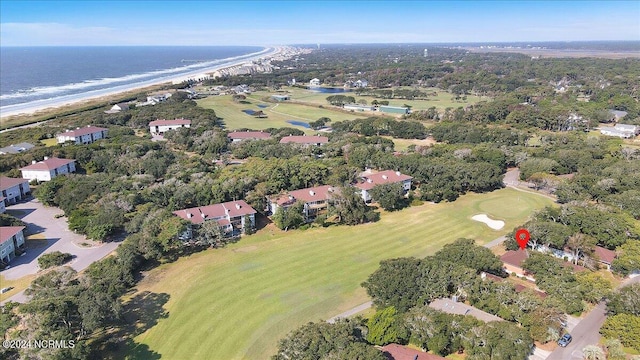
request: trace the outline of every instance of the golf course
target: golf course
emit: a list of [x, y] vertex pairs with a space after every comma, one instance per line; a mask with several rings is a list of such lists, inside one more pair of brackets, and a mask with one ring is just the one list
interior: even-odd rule
[[[275, 351], [278, 340], [297, 327], [308, 322], [324, 320], [368, 301], [368, 296], [360, 285], [378, 266], [380, 260], [404, 256], [423, 257], [433, 254], [444, 245], [460, 237], [473, 238], [481, 245], [507, 233], [522, 224], [536, 210], [551, 204], [551, 199], [535, 194], [507, 188], [484, 194], [468, 194], [451, 203], [427, 203], [391, 213], [383, 212], [379, 222], [355, 226], [334, 226], [284, 232], [270, 225], [226, 248], [207, 250], [158, 267], [147, 273], [132, 296], [153, 293], [164, 299], [159, 305], [165, 314], [134, 339], [138, 348], [129, 349], [131, 358], [145, 351], [169, 359], [268, 359]], [[493, 230], [483, 223], [470, 219], [476, 214], [486, 214], [492, 219], [505, 221], [505, 226], [500, 230]]]

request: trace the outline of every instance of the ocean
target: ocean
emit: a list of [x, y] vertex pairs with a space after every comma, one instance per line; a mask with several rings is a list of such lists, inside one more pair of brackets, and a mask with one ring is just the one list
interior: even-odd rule
[[147, 46], [143, 47], [0, 47], [0, 108], [15, 105], [67, 97], [97, 90], [117, 89], [128, 85], [160, 82], [166, 79], [178, 77], [230, 61], [244, 59], [262, 52], [266, 48], [251, 46], [220, 46], [198, 47], [162, 46]]

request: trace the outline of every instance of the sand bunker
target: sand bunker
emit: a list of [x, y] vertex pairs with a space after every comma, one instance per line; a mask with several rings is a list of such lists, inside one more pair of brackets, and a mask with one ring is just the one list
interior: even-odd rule
[[503, 228], [505, 224], [504, 221], [498, 220], [493, 220], [489, 218], [486, 214], [481, 214], [477, 215], [473, 215], [472, 220], [478, 221], [484, 223], [492, 229], [497, 230], [499, 230]]

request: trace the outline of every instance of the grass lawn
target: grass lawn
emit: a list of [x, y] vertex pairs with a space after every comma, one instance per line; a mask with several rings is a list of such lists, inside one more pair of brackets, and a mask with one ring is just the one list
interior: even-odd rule
[[18, 279], [12, 280], [8, 280], [2, 275], [0, 275], [0, 288], [12, 287], [13, 289], [3, 294], [0, 294], [0, 301], [3, 301], [11, 297], [19, 292], [28, 288], [31, 283], [36, 277], [36, 274], [32, 275], [24, 276]]
[[[426, 204], [392, 213], [384, 213], [380, 222], [352, 227], [341, 226], [284, 232], [270, 226], [226, 248], [202, 252], [159, 267], [149, 272], [137, 287], [138, 293], [153, 292], [169, 298], [164, 307], [169, 316], [158, 320], [157, 324], [135, 338], [139, 348], [129, 350], [131, 355], [148, 349], [170, 359], [265, 359], [274, 353], [278, 340], [297, 327], [310, 321], [319, 321], [343, 312], [368, 300], [368, 296], [360, 285], [378, 266], [380, 260], [403, 256], [423, 257], [432, 254], [445, 244], [461, 237], [475, 238], [479, 243], [485, 243], [507, 233], [527, 219], [533, 211], [553, 202], [542, 196], [502, 188], [489, 194], [469, 194], [452, 203]], [[501, 231], [495, 231], [469, 218], [477, 213], [487, 213], [491, 218], [504, 220], [507, 224]]]
[[[233, 102], [231, 95], [217, 96], [211, 96], [197, 101], [198, 105], [205, 108], [211, 108], [215, 110], [217, 116], [221, 118], [226, 128], [230, 130], [244, 128], [248, 128], [259, 130], [270, 128], [290, 127], [297, 128], [304, 131], [310, 135], [316, 132], [310, 129], [288, 123], [288, 120], [300, 121], [308, 123], [316, 120], [322, 117], [327, 117], [334, 121], [351, 120], [363, 115], [345, 113], [327, 108], [319, 108], [312, 106], [282, 102], [277, 104], [264, 102], [259, 99], [265, 96], [268, 96], [268, 92], [263, 94], [254, 94], [245, 101], [248, 103]], [[246, 114], [242, 110], [262, 110], [268, 117], [266, 118], [256, 118]], [[269, 107], [263, 108], [257, 107], [260, 105], [266, 105]]]
[[[455, 95], [439, 89], [431, 88], [430, 89], [420, 89], [427, 93], [431, 93], [435, 92], [437, 96], [429, 96], [427, 100], [382, 99], [377, 97], [360, 95], [356, 95], [355, 92], [339, 93], [349, 96], [353, 96], [356, 100], [365, 99], [369, 105], [374, 99], [381, 100], [388, 100], [390, 106], [402, 106], [406, 104], [412, 106], [412, 110], [425, 110], [431, 107], [435, 107], [438, 111], [443, 112], [447, 107], [456, 108], [461, 106], [464, 107], [483, 101], [489, 101], [489, 97], [482, 97], [471, 95], [467, 95], [467, 101], [456, 101], [451, 98]], [[336, 94], [325, 93], [321, 93], [295, 87], [283, 87], [282, 90], [290, 93], [292, 100], [296, 100], [323, 105], [328, 105], [326, 98], [331, 95]], [[266, 93], [257, 92], [256, 95], [267, 96], [273, 93]]]

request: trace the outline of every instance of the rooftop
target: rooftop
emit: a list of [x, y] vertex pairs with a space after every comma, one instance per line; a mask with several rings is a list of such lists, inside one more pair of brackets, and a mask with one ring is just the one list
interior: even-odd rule
[[18, 178], [0, 177], [0, 191], [3, 191], [20, 184], [26, 183], [27, 185], [29, 181], [26, 179]]
[[23, 226], [11, 226], [9, 227], [0, 227], [0, 244], [2, 244], [9, 240], [15, 235], [21, 231], [26, 228]]
[[96, 133], [108, 130], [109, 129], [99, 127], [95, 127], [90, 125], [89, 126], [81, 128], [77, 128], [76, 130], [68, 130], [65, 132], [57, 135], [70, 136], [75, 136], [73, 137], [88, 135], [94, 133]]
[[259, 131], [236, 131], [228, 133], [228, 137], [232, 139], [237, 139], [241, 140], [248, 139], [269, 139], [271, 136], [271, 134], [267, 132]]
[[25, 170], [48, 171], [56, 169], [71, 163], [75, 162], [75, 160], [65, 159], [53, 157], [51, 158], [46, 158], [42, 161], [38, 162], [22, 168], [19, 170]]
[[597, 245], [594, 249], [595, 254], [603, 263], [610, 264], [612, 263], [616, 256], [616, 254], [614, 251], [598, 246]]
[[485, 322], [498, 321], [504, 321], [501, 318], [478, 309], [472, 306], [467, 305], [463, 303], [457, 302], [450, 299], [436, 299], [429, 304], [429, 307], [451, 314], [465, 315], [469, 315], [474, 317], [480, 320]]
[[183, 119], [176, 119], [172, 120], [155, 120], [150, 122], [148, 126], [162, 126], [181, 125], [189, 125], [191, 124], [191, 120]]
[[283, 137], [280, 141], [280, 143], [286, 143], [309, 144], [315, 144], [322, 143], [320, 144], [328, 143], [329, 141], [328, 137], [322, 136], [307, 136], [305, 135], [301, 136], [297, 136], [289, 135], [291, 136]]
[[237, 200], [239, 201], [234, 201], [210, 205], [179, 210], [172, 212], [176, 215], [195, 224], [199, 224], [208, 219], [214, 219], [218, 218], [220, 219], [228, 217], [231, 218], [248, 215], [257, 213], [256, 211], [243, 200]]
[[518, 267], [521, 267], [524, 260], [528, 258], [528, 252], [525, 250], [509, 250], [499, 258], [503, 263], [511, 265]]
[[445, 358], [435, 355], [430, 354], [417, 350], [413, 349], [397, 344], [388, 344], [382, 348], [383, 354], [390, 360], [446, 360]]
[[274, 199], [275, 202], [280, 206], [290, 205], [297, 201], [302, 201], [306, 203], [320, 201], [329, 199], [331, 196], [337, 189], [329, 185], [320, 186], [291, 191]]
[[413, 179], [411, 176], [405, 175], [397, 171], [390, 170], [386, 170], [380, 172], [362, 176], [363, 182], [356, 184], [355, 186], [361, 189], [366, 190], [371, 190], [374, 186], [382, 184], [402, 182]]
[[28, 150], [34, 147], [34, 145], [29, 143], [23, 142], [24, 143], [13, 144], [9, 146], [1, 148], [0, 149], [0, 153], [14, 154], [17, 153]]

